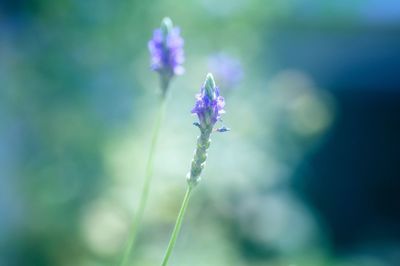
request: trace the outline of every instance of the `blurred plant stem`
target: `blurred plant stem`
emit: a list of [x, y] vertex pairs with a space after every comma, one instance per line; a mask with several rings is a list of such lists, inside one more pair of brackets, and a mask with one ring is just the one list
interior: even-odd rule
[[[120, 266], [126, 266], [129, 259], [129, 256], [134, 245], [136, 237], [137, 237], [138, 229], [142, 221], [147, 202], [152, 180], [153, 172], [154, 157], [158, 139], [160, 128], [164, 117], [166, 106], [167, 99], [165, 91], [163, 88], [163, 92], [160, 105], [156, 119], [151, 142], [150, 147], [149, 153], [146, 166], [144, 182], [139, 202], [139, 206], [131, 226], [131, 230], [127, 242], [126, 247], [121, 260]], [[166, 86], [163, 83], [162, 86]]]
[[190, 185], [189, 185], [186, 191], [180, 210], [178, 214], [176, 222], [169, 242], [164, 258], [162, 264], [162, 266], [166, 266], [168, 263], [169, 258], [172, 252], [179, 234], [183, 219], [188, 205], [192, 190], [194, 186]]

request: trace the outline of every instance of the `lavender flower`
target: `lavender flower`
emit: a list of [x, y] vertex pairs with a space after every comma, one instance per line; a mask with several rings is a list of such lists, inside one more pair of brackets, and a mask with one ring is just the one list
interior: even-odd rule
[[179, 28], [173, 26], [172, 21], [168, 18], [164, 18], [159, 29], [156, 29], [153, 34], [153, 38], [149, 41], [148, 46], [151, 56], [151, 68], [160, 74], [162, 96], [161, 103], [155, 125], [147, 161], [143, 187], [140, 197], [138, 209], [132, 223], [132, 228], [128, 237], [126, 247], [122, 256], [120, 265], [124, 266], [128, 264], [131, 250], [134, 245], [135, 241], [145, 210], [151, 185], [155, 153], [161, 124], [165, 113], [166, 103], [166, 94], [171, 80], [175, 75], [179, 75], [183, 73], [183, 69], [182, 64], [184, 60], [184, 54], [183, 49], [184, 41], [180, 36], [180, 32]]
[[164, 18], [160, 27], [154, 31], [152, 39], [149, 41], [148, 46], [151, 56], [151, 68], [160, 74], [163, 93], [165, 93], [168, 87], [170, 81], [174, 75], [181, 75], [184, 71], [182, 65], [184, 61], [184, 52], [183, 48], [184, 44], [184, 40], [180, 35], [180, 30], [178, 27], [174, 27], [170, 18]]
[[218, 53], [213, 55], [209, 59], [209, 67], [216, 77], [217, 81], [219, 81], [223, 88], [228, 89], [232, 89], [237, 86], [240, 81], [242, 80], [243, 76], [243, 72], [242, 67], [239, 60], [224, 53]]
[[[196, 102], [194, 107], [191, 112], [197, 114], [200, 123], [193, 123], [199, 127], [201, 134], [198, 138], [197, 143], [197, 147], [191, 164], [191, 168], [187, 178], [187, 180], [190, 186], [196, 185], [200, 180], [200, 175], [204, 167], [207, 156], [207, 151], [210, 145], [210, 136], [213, 131], [215, 123], [220, 120], [222, 114], [225, 113], [224, 108], [225, 103], [223, 97], [219, 95], [219, 90], [215, 83], [212, 75], [208, 74], [205, 82], [199, 94], [196, 95]], [[224, 127], [223, 127], [215, 131], [224, 132], [230, 130]]]
[[197, 114], [200, 124], [199, 124], [201, 129], [212, 129], [216, 122], [220, 119], [221, 115], [226, 112], [223, 110], [225, 103], [223, 97], [219, 95], [219, 89], [216, 85], [212, 75], [208, 73], [205, 83], [201, 89], [200, 93], [196, 95], [196, 102], [194, 107], [191, 112]]
[[[200, 123], [194, 123], [200, 130], [201, 134], [197, 140], [197, 144], [193, 160], [192, 161], [190, 171], [187, 176], [188, 186], [173, 230], [167, 248], [164, 258], [161, 265], [163, 266], [167, 266], [170, 257], [176, 242], [189, 201], [193, 188], [197, 185], [200, 180], [200, 176], [205, 164], [207, 157], [207, 151], [211, 143], [210, 136], [213, 131], [214, 126], [224, 112], [223, 108], [224, 106], [224, 101], [223, 97], [219, 95], [219, 91], [216, 86], [212, 75], [208, 74], [200, 93], [195, 97], [197, 98], [195, 106], [191, 112], [197, 114]], [[224, 132], [228, 130], [228, 129], [224, 127], [215, 131]]]

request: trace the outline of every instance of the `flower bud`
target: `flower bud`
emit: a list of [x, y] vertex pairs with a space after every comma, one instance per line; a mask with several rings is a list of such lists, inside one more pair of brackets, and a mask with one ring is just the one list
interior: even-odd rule
[[164, 42], [166, 42], [167, 38], [172, 31], [173, 29], [173, 25], [172, 21], [169, 17], [165, 17], [162, 21], [161, 26], [161, 30], [163, 37]]
[[208, 73], [206, 77], [206, 79], [204, 85], [205, 90], [207, 95], [210, 99], [214, 99], [215, 93], [214, 93], [216, 85], [213, 77], [211, 73]]

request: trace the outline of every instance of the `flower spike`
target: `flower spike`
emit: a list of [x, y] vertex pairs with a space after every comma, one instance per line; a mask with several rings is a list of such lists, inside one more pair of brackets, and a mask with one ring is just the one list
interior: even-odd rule
[[182, 65], [184, 61], [184, 52], [183, 48], [184, 44], [184, 40], [180, 35], [180, 30], [178, 27], [174, 27], [171, 19], [167, 17], [162, 20], [161, 27], [154, 31], [152, 39], [149, 41], [148, 46], [151, 57], [151, 68], [160, 74], [162, 89], [164, 96], [168, 88], [170, 80], [175, 76], [183, 74], [184, 70]]
[[192, 191], [199, 182], [201, 178], [200, 176], [204, 168], [207, 157], [207, 151], [211, 143], [210, 136], [213, 131], [225, 132], [229, 130], [228, 128], [224, 127], [214, 130], [214, 126], [224, 112], [223, 108], [224, 106], [224, 101], [223, 97], [219, 95], [219, 92], [212, 75], [208, 74], [199, 94], [197, 94], [195, 107], [192, 109], [192, 113], [198, 114], [199, 122], [192, 123], [199, 128], [201, 133], [197, 140], [196, 148], [189, 172], [187, 178], [188, 186], [180, 209], [176, 221], [164, 258], [161, 265], [163, 266], [167, 266], [169, 259], [171, 255], [181, 228], [183, 218], [187, 208]]
[[215, 83], [213, 76], [209, 73], [207, 74], [205, 82], [201, 89], [199, 94], [196, 95], [196, 102], [194, 107], [191, 112], [198, 116], [199, 122], [194, 123], [195, 126], [199, 127], [201, 133], [197, 141], [197, 147], [192, 162], [190, 171], [187, 177], [187, 180], [190, 186], [196, 185], [200, 180], [200, 175], [205, 165], [207, 157], [207, 151], [211, 143], [210, 136], [213, 131], [222, 132], [230, 131], [228, 128], [224, 127], [214, 130], [215, 123], [220, 120], [223, 113], [225, 113], [224, 108], [225, 104], [224, 99], [219, 93], [219, 90]]

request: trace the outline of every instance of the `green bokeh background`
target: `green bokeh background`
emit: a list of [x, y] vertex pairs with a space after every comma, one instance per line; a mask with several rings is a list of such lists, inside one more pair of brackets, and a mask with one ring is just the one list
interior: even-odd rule
[[[166, 1], [48, 0], [24, 1], [5, 1], [0, 13], [1, 24], [0, 47], [0, 94], [1, 176], [0, 265], [65, 266], [115, 265], [122, 251], [130, 223], [137, 207], [152, 130], [160, 96], [157, 74], [150, 71], [147, 43], [163, 16], [170, 16], [181, 28], [185, 43], [185, 74], [175, 79], [171, 85], [166, 115], [161, 132], [150, 199], [131, 263], [142, 266], [159, 265], [185, 190], [185, 176], [188, 170], [198, 132], [191, 124], [197, 119], [190, 114], [194, 98], [210, 68], [209, 61], [212, 54], [223, 52], [241, 61], [244, 79], [233, 89], [221, 88], [227, 102], [224, 123], [233, 130], [225, 134], [214, 134], [207, 164], [201, 183], [193, 194], [181, 234], [171, 260], [171, 265], [252, 266], [270, 265], [295, 266], [331, 265], [340, 266], [388, 265], [374, 257], [354, 258], [351, 254], [337, 255], [331, 248], [331, 235], [324, 219], [293, 190], [292, 180], [303, 176], [297, 167], [324, 143], [338, 114], [335, 98], [302, 69], [280, 69], [270, 36], [280, 28], [296, 34], [310, 30], [344, 33], [363, 26], [363, 1], [277, 1], [247, 0], [227, 1], [196, 0], [190, 1], [170, 0]], [[223, 83], [222, 77], [215, 76], [217, 83]]]

